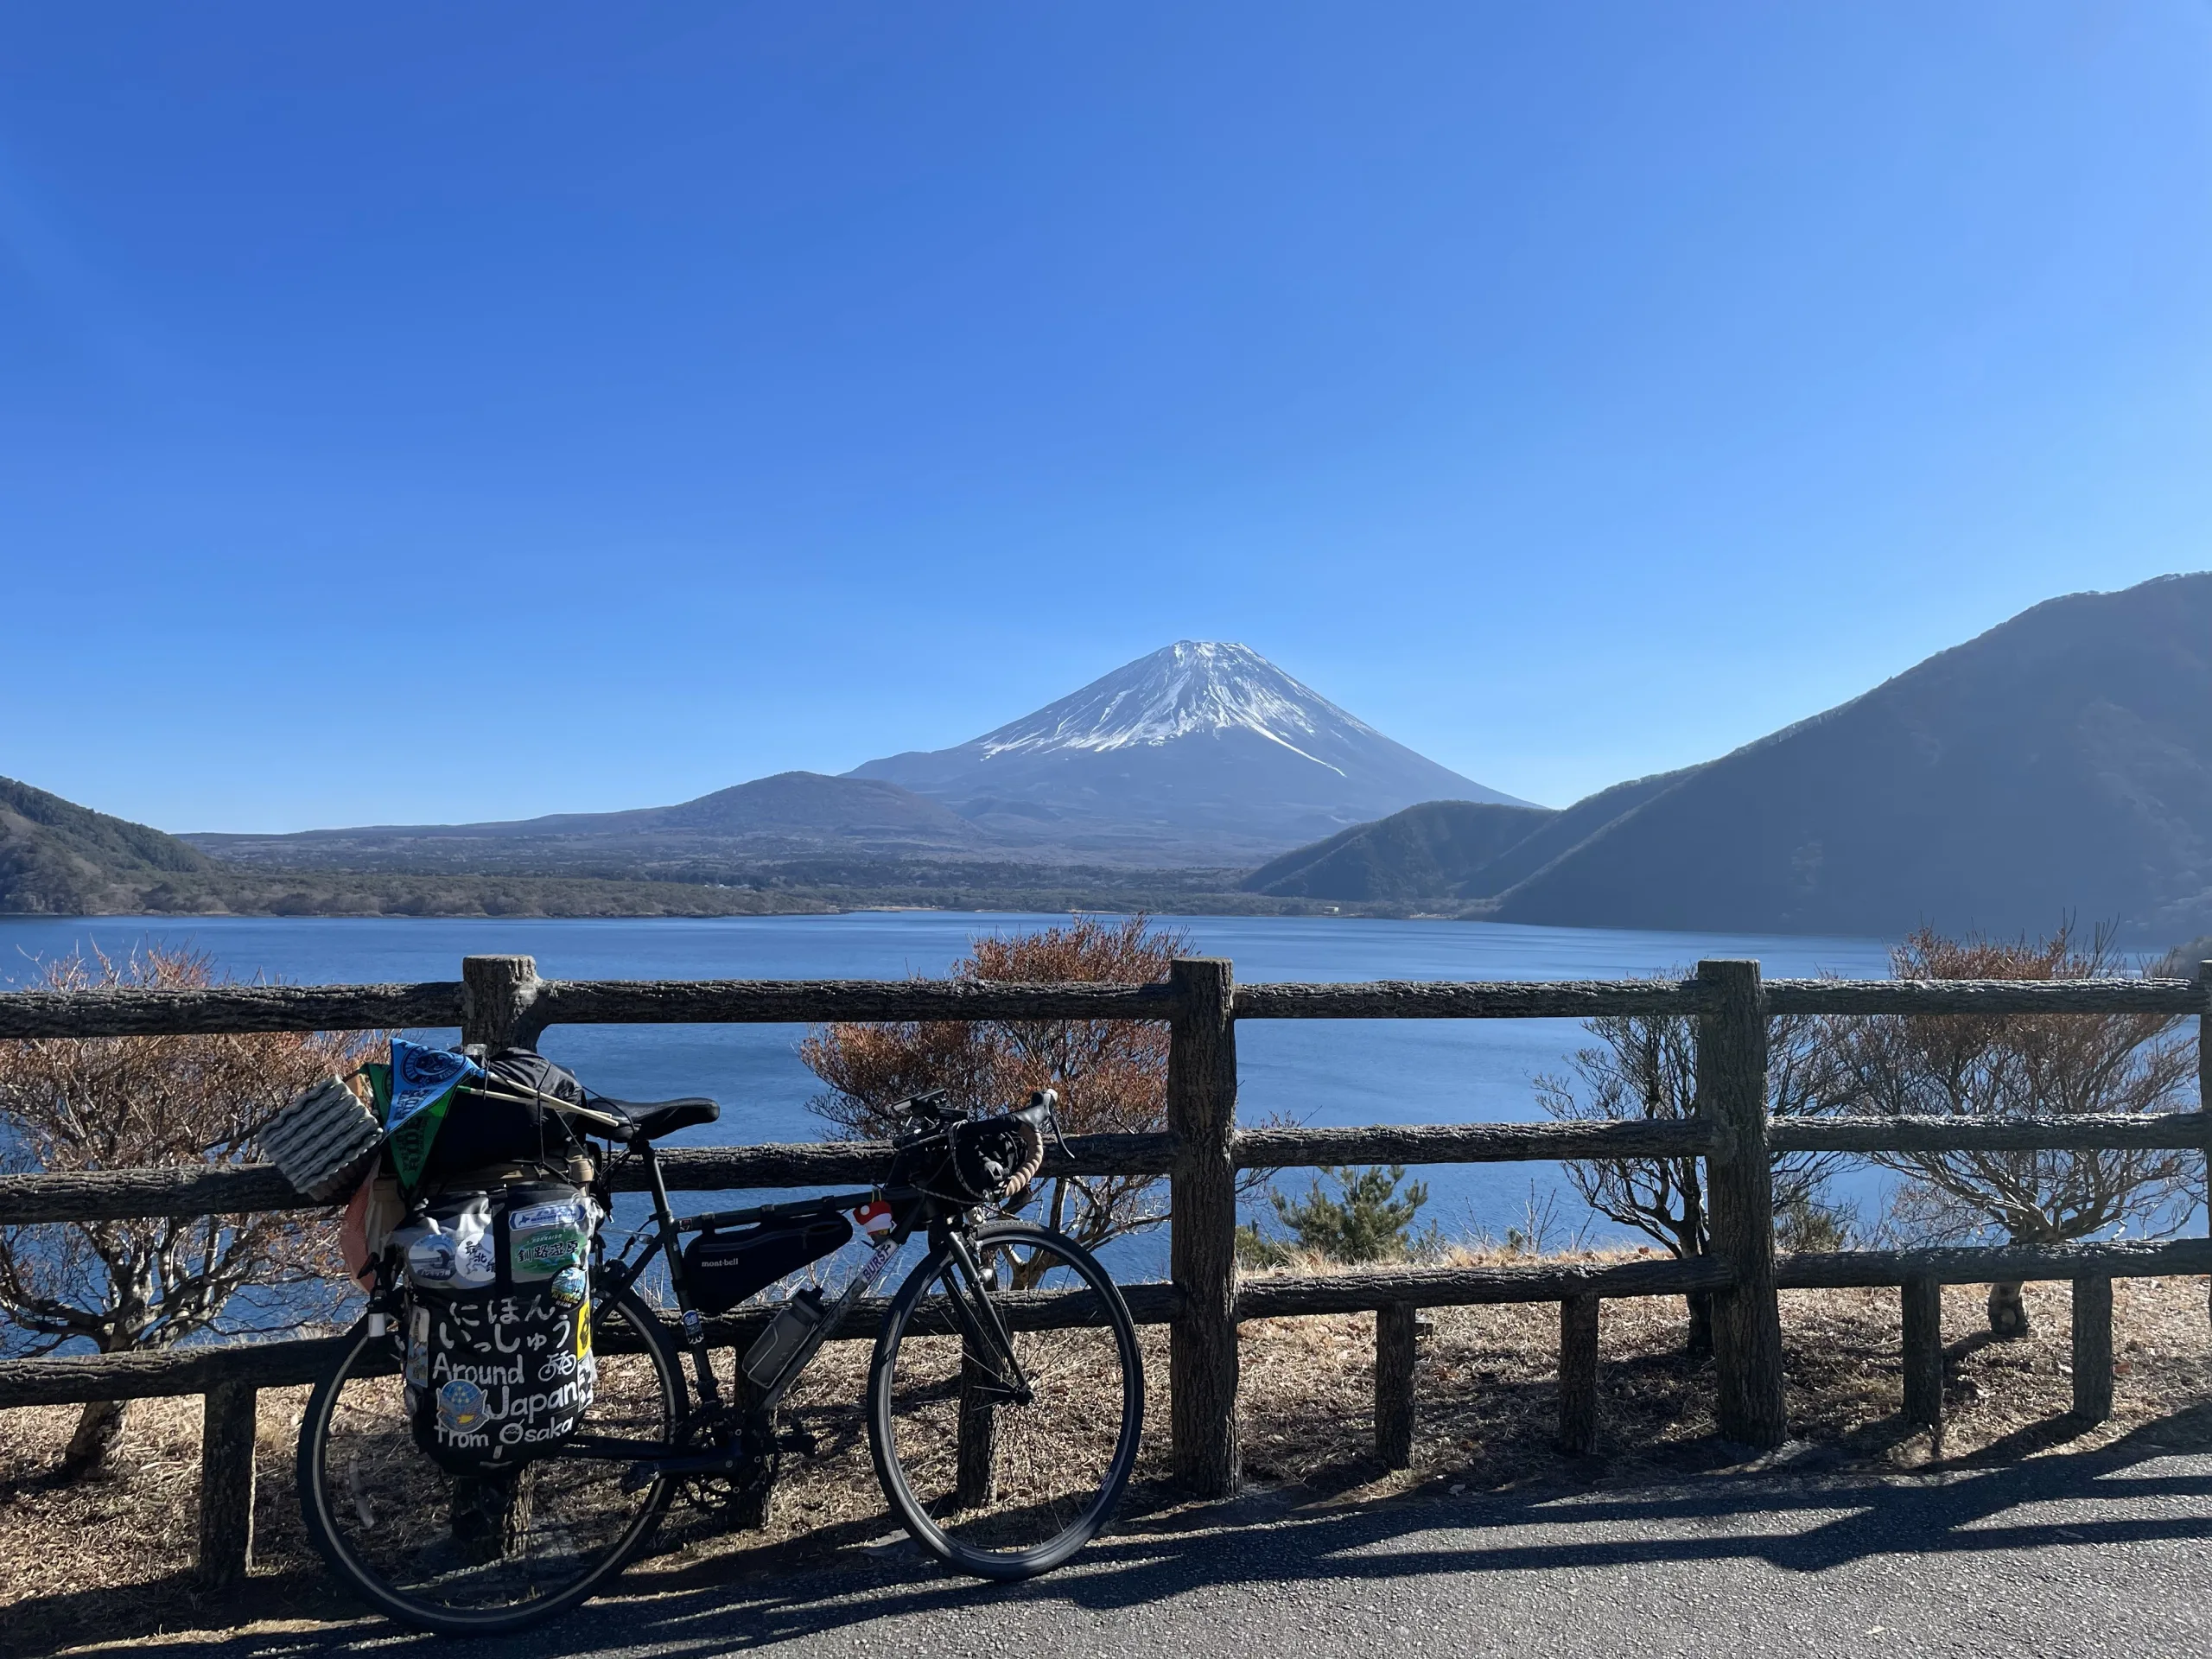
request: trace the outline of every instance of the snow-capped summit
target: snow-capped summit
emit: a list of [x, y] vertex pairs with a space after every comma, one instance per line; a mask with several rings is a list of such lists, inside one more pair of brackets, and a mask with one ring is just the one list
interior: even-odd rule
[[895, 755], [860, 766], [849, 776], [887, 779], [950, 804], [965, 817], [1001, 833], [1104, 852], [1156, 849], [1185, 856], [1241, 857], [1265, 849], [1293, 846], [1422, 801], [1442, 798], [1519, 804], [1399, 746], [1243, 645], [1182, 640], [1129, 664], [1043, 709], [950, 750]]
[[1342, 769], [1313, 752], [1338, 741], [1370, 741], [1381, 735], [1242, 644], [1180, 641], [1135, 661], [1032, 715], [976, 740], [986, 758], [1067, 749], [1112, 750], [1140, 744], [1159, 746], [1189, 734], [1237, 729], [1249, 731], [1342, 775]]

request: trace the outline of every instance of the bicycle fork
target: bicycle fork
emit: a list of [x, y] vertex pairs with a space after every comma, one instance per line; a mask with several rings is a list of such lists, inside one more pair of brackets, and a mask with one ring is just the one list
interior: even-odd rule
[[990, 1295], [989, 1276], [964, 1234], [952, 1233], [947, 1236], [952, 1259], [942, 1278], [963, 1340], [963, 1357], [977, 1371], [971, 1384], [982, 1403], [1028, 1404], [1034, 1396], [998, 1306]]

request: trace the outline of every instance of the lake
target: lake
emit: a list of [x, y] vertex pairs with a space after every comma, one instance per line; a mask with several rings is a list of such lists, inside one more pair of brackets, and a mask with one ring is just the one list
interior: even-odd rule
[[[464, 954], [528, 953], [543, 976], [563, 978], [880, 978], [941, 974], [976, 935], [1027, 931], [1065, 918], [1015, 914], [871, 912], [830, 916], [636, 920], [315, 918], [0, 918], [0, 981], [23, 981], [33, 958], [96, 945], [113, 956], [149, 940], [197, 947], [237, 978], [264, 975], [296, 982], [452, 980]], [[1768, 976], [1887, 976], [1887, 944], [1878, 939], [1645, 932], [1359, 918], [1166, 918], [1203, 954], [1231, 957], [1238, 980], [1612, 979], [1685, 969], [1702, 957], [1757, 957]], [[1539, 1073], [1565, 1071], [1571, 1052], [1590, 1040], [1576, 1022], [1562, 1020], [1254, 1021], [1238, 1027], [1242, 1114], [1331, 1125], [1540, 1119], [1530, 1082]], [[723, 1103], [719, 1123], [672, 1137], [674, 1145], [818, 1140], [823, 1125], [806, 1108], [820, 1087], [796, 1057], [803, 1027], [734, 1025], [551, 1028], [543, 1048], [601, 1091], [638, 1099], [704, 1092]], [[1448, 1236], [1503, 1233], [1522, 1224], [1529, 1199], [1556, 1192], [1567, 1236], [1589, 1218], [1554, 1165], [1443, 1166], [1417, 1172], [1432, 1193], [1424, 1216]], [[1162, 1270], [1165, 1243], [1155, 1236], [1116, 1250], [1116, 1270], [1131, 1277]], [[1872, 1177], [1851, 1177], [1847, 1190], [1865, 1200], [1877, 1192]], [[1592, 1243], [1618, 1236], [1599, 1221], [1587, 1233]], [[1285, 1189], [1302, 1192], [1306, 1176], [1289, 1173]]]

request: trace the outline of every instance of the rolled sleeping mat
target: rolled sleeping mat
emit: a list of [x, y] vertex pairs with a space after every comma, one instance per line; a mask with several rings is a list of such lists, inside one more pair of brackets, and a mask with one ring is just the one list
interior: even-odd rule
[[333, 1201], [351, 1192], [384, 1141], [384, 1130], [374, 1112], [359, 1100], [340, 1077], [332, 1074], [300, 1093], [264, 1125], [257, 1139], [263, 1159], [276, 1166], [298, 1192], [315, 1202]]

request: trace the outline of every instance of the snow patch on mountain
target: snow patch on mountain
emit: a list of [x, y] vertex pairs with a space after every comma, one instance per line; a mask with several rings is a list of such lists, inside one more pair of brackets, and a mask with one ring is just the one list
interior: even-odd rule
[[1073, 750], [1107, 752], [1139, 746], [1159, 747], [1186, 735], [1236, 729], [1251, 732], [1343, 777], [1344, 770], [1310, 751], [1331, 738], [1356, 741], [1381, 734], [1241, 644], [1180, 641], [1125, 666], [1058, 702], [976, 741], [983, 758]]

